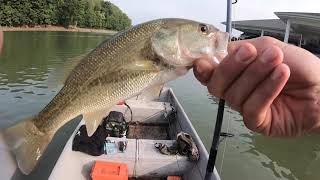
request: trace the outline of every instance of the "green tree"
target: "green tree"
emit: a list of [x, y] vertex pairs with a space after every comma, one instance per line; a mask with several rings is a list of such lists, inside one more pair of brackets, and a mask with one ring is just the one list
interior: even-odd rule
[[105, 23], [104, 27], [107, 29], [122, 30], [131, 26], [131, 21], [126, 14], [125, 14], [116, 6], [110, 2], [107, 1], [103, 3], [102, 8], [104, 12], [105, 16]]
[[5, 26], [16, 26], [27, 25], [31, 26], [38, 25], [62, 25], [66, 27], [70, 25], [93, 28], [103, 28], [115, 30], [122, 30], [131, 26], [131, 21], [126, 14], [122, 12], [119, 8], [110, 2], [101, 0], [0, 0], [0, 25]]

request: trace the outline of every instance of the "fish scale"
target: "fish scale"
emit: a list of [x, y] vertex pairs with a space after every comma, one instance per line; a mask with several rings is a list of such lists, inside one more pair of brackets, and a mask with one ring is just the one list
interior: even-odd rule
[[[77, 100], [85, 91], [81, 90], [93, 81], [97, 77], [99, 77], [101, 73], [106, 72], [105, 68], [110, 68], [114, 67], [116, 69], [121, 66], [130, 63], [130, 61], [141, 58], [138, 53], [136, 59], [131, 56], [137, 50], [139, 46], [128, 46], [128, 44], [144, 44], [146, 40], [151, 34], [161, 23], [157, 22], [151, 25], [142, 25], [135, 28], [130, 31], [124, 33], [120, 33], [110, 41], [106, 41], [79, 63], [71, 73], [66, 81], [65, 85], [62, 89], [46, 107], [39, 114], [36, 119], [34, 119], [36, 125], [40, 131], [46, 131], [53, 128], [57, 129], [67, 121], [79, 115], [79, 108], [72, 112], [67, 107], [74, 104]], [[114, 81], [119, 81], [115, 77]], [[86, 109], [83, 106], [81, 110]], [[143, 34], [143, 38], [137, 38], [142, 36]], [[101, 67], [100, 64], [104, 64]]]

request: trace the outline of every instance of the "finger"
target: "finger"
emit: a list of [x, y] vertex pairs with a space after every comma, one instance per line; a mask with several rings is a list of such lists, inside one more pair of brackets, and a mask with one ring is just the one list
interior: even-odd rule
[[283, 54], [280, 48], [276, 46], [272, 46], [264, 50], [265, 51], [259, 56], [258, 54], [257, 60], [251, 63], [245, 71], [241, 75], [231, 86], [230, 88], [226, 90], [225, 96], [225, 100], [227, 101], [231, 108], [240, 112], [241, 112], [241, 108], [243, 103], [254, 90], [258, 85], [261, 82], [273, 71], [273, 69], [283, 61]]
[[287, 46], [287, 44], [282, 42], [277, 39], [271, 37], [265, 36], [257, 38], [256, 38], [245, 40], [231, 42], [235, 45], [241, 44], [246, 42], [252, 44], [257, 50], [258, 54], [262, 53], [266, 48], [272, 46], [276, 46], [280, 48], [281, 49], [285, 47], [283, 46]]
[[[202, 84], [206, 85], [210, 79], [214, 70], [217, 66], [217, 65], [213, 63], [211, 59], [207, 58], [201, 58], [203, 59], [196, 60], [194, 63], [194, 67], [193, 71], [195, 76]], [[232, 54], [233, 53], [241, 46], [241, 44], [235, 45], [233, 45], [233, 42], [230, 42], [229, 46], [228, 44], [228, 52]]]
[[230, 54], [223, 60], [215, 70], [208, 83], [208, 89], [210, 93], [217, 97], [223, 98], [224, 93], [227, 88], [235, 81], [248, 66], [252, 61], [256, 58], [257, 54], [255, 47], [249, 43], [243, 43], [241, 44], [236, 45], [238, 46], [231, 45], [229, 49], [236, 49], [234, 50], [230, 50]]
[[214, 66], [212, 62], [209, 61], [211, 60], [205, 59], [199, 59], [194, 62], [194, 67], [193, 71], [195, 76], [202, 84], [206, 85], [211, 77], [214, 70]]
[[289, 67], [285, 64], [279, 64], [267, 79], [263, 81], [247, 100], [243, 106], [243, 112], [242, 114], [244, 118], [244, 122], [246, 126], [250, 129], [254, 131], [264, 133], [262, 134], [270, 135], [271, 131], [271, 125], [272, 117], [270, 108], [272, 104], [283, 88], [288, 80], [290, 75], [290, 71]]

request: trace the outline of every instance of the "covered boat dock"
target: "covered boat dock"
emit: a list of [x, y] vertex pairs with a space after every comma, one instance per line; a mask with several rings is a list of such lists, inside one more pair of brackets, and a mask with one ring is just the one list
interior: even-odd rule
[[[320, 54], [320, 13], [313, 13], [291, 12], [275, 12], [275, 15], [279, 17], [278, 19], [253, 20], [233, 21], [233, 29], [239, 30], [244, 33], [240, 37], [240, 39], [248, 39], [263, 36], [270, 36], [278, 39], [282, 41], [302, 47], [316, 54]], [[222, 23], [225, 24], [225, 22]]]

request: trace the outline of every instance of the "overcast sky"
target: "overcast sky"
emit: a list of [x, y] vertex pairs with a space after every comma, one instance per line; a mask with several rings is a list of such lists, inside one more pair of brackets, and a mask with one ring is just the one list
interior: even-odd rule
[[[219, 23], [225, 21], [226, 13], [226, 0], [109, 0], [118, 6], [132, 19], [134, 25], [149, 20], [158, 18], [173, 17], [186, 18], [201, 21], [212, 24], [223, 30], [224, 30], [224, 26]], [[278, 18], [272, 13], [278, 11], [311, 12], [320, 13], [320, 0], [238, 0], [237, 4], [233, 5], [234, 12], [233, 17], [234, 20], [264, 19]]]

